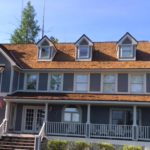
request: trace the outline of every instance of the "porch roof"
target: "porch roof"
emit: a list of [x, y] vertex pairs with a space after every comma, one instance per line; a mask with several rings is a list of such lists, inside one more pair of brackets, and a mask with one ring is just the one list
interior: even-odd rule
[[9, 95], [6, 96], [5, 99], [13, 99], [26, 100], [24, 99], [33, 100], [52, 100], [59, 100], [57, 101], [66, 100], [83, 101], [112, 101], [129, 102], [150, 102], [150, 95], [132, 94], [101, 94], [93, 93], [95, 94], [84, 93], [80, 94], [82, 93], [54, 93], [34, 92], [16, 92], [16, 93]]

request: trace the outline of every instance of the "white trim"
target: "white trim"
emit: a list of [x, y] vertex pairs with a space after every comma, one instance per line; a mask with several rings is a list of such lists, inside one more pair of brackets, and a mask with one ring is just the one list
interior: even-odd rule
[[16, 64], [5, 52], [1, 47], [0, 49], [0, 53], [2, 53], [6, 59], [10, 62], [12, 66], [16, 66]]
[[13, 90], [13, 86], [14, 74], [14, 70], [13, 66], [11, 66], [11, 70], [10, 81], [9, 92], [11, 93]]

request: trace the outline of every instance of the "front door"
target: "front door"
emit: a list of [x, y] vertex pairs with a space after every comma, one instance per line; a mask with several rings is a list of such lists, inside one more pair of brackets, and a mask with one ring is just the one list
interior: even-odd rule
[[36, 133], [39, 132], [39, 131], [42, 126], [44, 119], [45, 114], [44, 107], [34, 107], [26, 106], [24, 109], [24, 120], [25, 118], [24, 123], [24, 131], [27, 132], [32, 132]]

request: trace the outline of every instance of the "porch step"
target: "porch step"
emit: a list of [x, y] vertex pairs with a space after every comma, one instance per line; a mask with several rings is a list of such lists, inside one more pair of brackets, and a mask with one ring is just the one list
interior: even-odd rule
[[0, 150], [34, 150], [34, 137], [22, 137], [16, 136], [10, 135], [12, 136], [4, 135], [6, 136], [2, 136], [2, 138], [0, 140]]

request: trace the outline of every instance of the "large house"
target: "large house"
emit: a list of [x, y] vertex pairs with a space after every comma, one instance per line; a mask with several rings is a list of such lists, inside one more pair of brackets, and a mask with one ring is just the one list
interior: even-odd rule
[[[0, 94], [6, 103], [5, 117], [0, 126], [0, 131], [1, 137], [0, 144], [0, 148], [10, 146], [2, 144], [12, 138], [17, 141], [20, 137], [24, 138], [29, 138], [34, 142], [30, 145], [24, 144], [32, 149], [39, 149], [42, 137], [53, 138], [60, 138], [83, 139], [95, 142], [98, 141], [104, 141], [116, 144], [132, 144], [141, 145], [146, 147], [150, 147], [150, 58], [150, 42], [146, 41], [137, 41], [131, 34], [127, 33], [117, 42], [94, 42], [85, 35], [81, 36], [75, 43], [63, 43], [53, 44], [46, 35], [37, 44], [0, 44]], [[22, 146], [18, 145], [19, 149]]]

